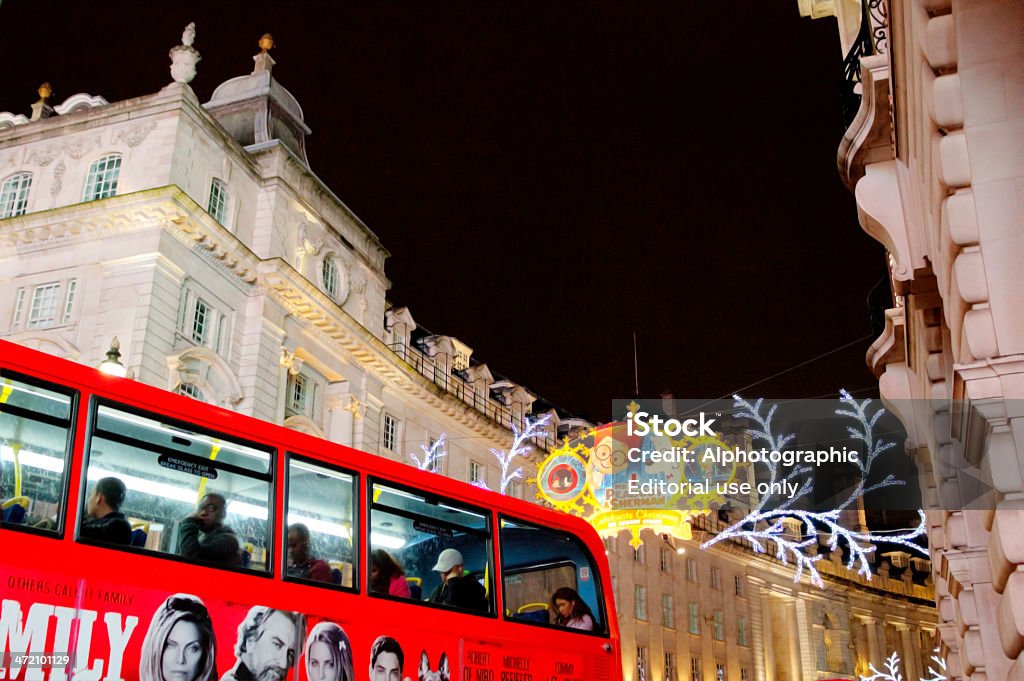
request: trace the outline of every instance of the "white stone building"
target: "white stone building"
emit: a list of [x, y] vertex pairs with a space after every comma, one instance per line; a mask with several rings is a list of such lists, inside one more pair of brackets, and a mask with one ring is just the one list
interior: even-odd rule
[[[1011, 0], [809, 0], [799, 0], [800, 12], [813, 17], [836, 16], [853, 100], [837, 156], [841, 177], [854, 194], [862, 228], [887, 247], [893, 296], [885, 313], [885, 330], [867, 353], [883, 398], [899, 413], [910, 435], [906, 448], [928, 474], [926, 491], [943, 654], [948, 656], [950, 677], [979, 680], [1024, 679], [1024, 391], [1024, 3]], [[981, 478], [992, 490], [968, 510], [966, 502], [973, 499], [969, 477]]]
[[[101, 97], [77, 94], [52, 109], [42, 97], [30, 118], [0, 112], [0, 337], [96, 366], [117, 336], [125, 363], [136, 379], [399, 461], [446, 433], [448, 456], [438, 463], [443, 474], [497, 488], [501, 474], [489, 448], [508, 448], [511, 424], [522, 424], [537, 398], [509, 380], [495, 380], [485, 364], [475, 362], [471, 348], [454, 338], [423, 334], [406, 308], [391, 309], [387, 301], [386, 250], [377, 237], [308, 167], [305, 150], [307, 128], [299, 102], [272, 76], [273, 60], [265, 49], [255, 57], [254, 71], [221, 84], [203, 105], [188, 85], [190, 44], [173, 49], [175, 81], [156, 93], [110, 104]], [[517, 482], [510, 494], [528, 497], [526, 486]], [[557, 418], [553, 415], [549, 435], [556, 435]]]

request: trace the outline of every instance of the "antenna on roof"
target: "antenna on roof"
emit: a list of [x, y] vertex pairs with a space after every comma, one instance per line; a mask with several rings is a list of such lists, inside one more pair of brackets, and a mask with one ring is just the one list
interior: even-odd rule
[[635, 391], [635, 396], [639, 397], [638, 365], [637, 356], [637, 336], [635, 330], [633, 332], [634, 365]]

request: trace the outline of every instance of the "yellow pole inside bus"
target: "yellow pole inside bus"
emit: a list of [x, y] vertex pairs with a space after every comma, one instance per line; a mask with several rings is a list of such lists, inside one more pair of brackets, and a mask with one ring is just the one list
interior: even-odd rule
[[[19, 456], [21, 446], [20, 442], [15, 441], [11, 445], [13, 456], [14, 490], [14, 498], [20, 497], [22, 487], [20, 457]], [[5, 379], [3, 388], [0, 391], [0, 405], [5, 404], [8, 400], [13, 391], [13, 386], [9, 379]], [[21, 420], [17, 420], [18, 431], [20, 431]], [[17, 431], [15, 435], [17, 438]]]
[[[198, 486], [196, 504], [205, 496], [205, 491], [207, 484], [207, 478], [203, 477]], [[220, 445], [219, 441], [215, 440], [209, 458], [211, 461], [216, 459], [220, 449]]]

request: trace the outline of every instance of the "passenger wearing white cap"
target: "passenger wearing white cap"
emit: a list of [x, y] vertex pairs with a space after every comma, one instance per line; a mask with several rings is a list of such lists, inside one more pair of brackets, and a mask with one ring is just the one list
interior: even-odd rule
[[470, 575], [464, 575], [464, 560], [462, 555], [457, 549], [449, 548], [442, 551], [439, 556], [433, 570], [441, 573], [441, 582], [434, 590], [427, 601], [471, 610], [487, 612], [488, 608], [488, 602], [486, 592], [483, 586]]

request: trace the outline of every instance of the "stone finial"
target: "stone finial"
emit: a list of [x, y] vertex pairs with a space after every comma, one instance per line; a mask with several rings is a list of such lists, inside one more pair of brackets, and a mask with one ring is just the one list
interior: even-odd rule
[[32, 113], [30, 120], [34, 121], [49, 117], [54, 115], [54, 110], [46, 101], [53, 96], [53, 89], [49, 82], [45, 82], [41, 84], [37, 90], [40, 99], [31, 105]]
[[170, 49], [169, 56], [171, 60], [170, 72], [173, 80], [178, 83], [188, 84], [196, 77], [196, 66], [201, 59], [201, 55], [193, 46], [196, 34], [194, 21], [185, 27], [181, 39], [183, 43]]
[[266, 32], [259, 40], [258, 43], [261, 51], [253, 57], [255, 64], [253, 74], [261, 72], [271, 72], [273, 65], [277, 62], [269, 55], [269, 50], [273, 48], [275, 43], [271, 34]]

